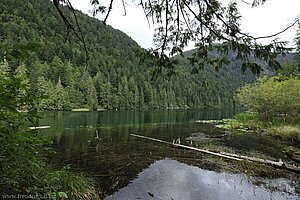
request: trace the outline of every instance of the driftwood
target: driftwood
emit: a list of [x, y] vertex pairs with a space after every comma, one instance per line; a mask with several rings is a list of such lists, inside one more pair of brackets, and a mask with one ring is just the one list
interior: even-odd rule
[[284, 162], [280, 159], [279, 161], [275, 161], [264, 159], [253, 157], [246, 156], [234, 154], [224, 152], [220, 152], [220, 154], [231, 156], [237, 158], [238, 158], [249, 161], [261, 163], [270, 165], [278, 168], [282, 168], [285, 169], [299, 173], [300, 173], [300, 167], [294, 165], [290, 165]]
[[51, 127], [49, 126], [36, 126], [34, 127], [29, 127], [30, 130], [45, 129], [47, 129]]
[[217, 156], [234, 160], [241, 161], [242, 159], [226, 155], [214, 152], [209, 151], [204, 149], [194, 148], [196, 147], [187, 146], [179, 144], [169, 142], [158, 139], [148, 137], [134, 134], [131, 134], [131, 136], [137, 137], [154, 141], [166, 144], [171, 145], [175, 147], [179, 147], [191, 150], [198, 151], [204, 153], [213, 155]]
[[249, 161], [261, 163], [269, 165], [275, 167], [285, 169], [298, 173], [300, 173], [300, 167], [294, 165], [290, 165], [279, 160], [278, 162], [275, 161], [258, 158], [245, 156], [241, 155], [234, 154], [223, 152], [218, 152], [220, 153], [210, 151], [205, 149], [201, 149], [193, 147], [175, 143], [169, 142], [154, 138], [152, 138], [145, 136], [133, 134], [130, 135], [132, 136], [153, 141], [162, 143], [174, 146], [174, 147], [178, 147], [182, 148], [196, 151], [212, 155], [228, 159], [232, 160], [241, 161]]

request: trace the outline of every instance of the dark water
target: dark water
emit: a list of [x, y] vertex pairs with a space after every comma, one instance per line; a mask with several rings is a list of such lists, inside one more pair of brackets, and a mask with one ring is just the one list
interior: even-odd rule
[[166, 200], [177, 199], [192, 200], [196, 199], [215, 200], [222, 200], [227, 199], [234, 200], [249, 199], [247, 200], [268, 199], [297, 199], [297, 197], [292, 195], [287, 195], [286, 192], [294, 193], [294, 191], [286, 180], [280, 179], [269, 181], [265, 180], [268, 184], [281, 185], [284, 192], [280, 191], [273, 191], [270, 189], [260, 186], [253, 185], [249, 178], [245, 175], [241, 174], [231, 174], [222, 172], [218, 172], [206, 170], [196, 167], [181, 163], [177, 161], [168, 159], [164, 159], [155, 162], [148, 168], [139, 174], [137, 178], [130, 183], [127, 187], [123, 188], [114, 194], [106, 198], [107, 200], [118, 199], [126, 200], [129, 199], [162, 199]]
[[[180, 138], [183, 143], [189, 144], [185, 139], [196, 133], [204, 134], [210, 136], [222, 135], [224, 131], [207, 124], [194, 123], [195, 120], [206, 119], [218, 119], [229, 118], [239, 111], [230, 109], [217, 110], [218, 109], [205, 110], [161, 111], [136, 112], [132, 111], [74, 112], [49, 112], [41, 113], [42, 118], [37, 125], [50, 125], [51, 129], [43, 130], [42, 133], [52, 138], [57, 152], [51, 159], [54, 164], [63, 166], [70, 163], [75, 171], [86, 173], [97, 180], [103, 198], [112, 199], [193, 199], [298, 199], [299, 192], [297, 180], [278, 177], [273, 179], [260, 177], [251, 177], [246, 175], [229, 163], [222, 160], [198, 153], [170, 147], [162, 144], [130, 136], [131, 133], [143, 135], [169, 141]], [[265, 139], [235, 136], [223, 140], [203, 141], [218, 145], [224, 145], [239, 152], [247, 150], [260, 151], [271, 157], [281, 157], [281, 145]]]

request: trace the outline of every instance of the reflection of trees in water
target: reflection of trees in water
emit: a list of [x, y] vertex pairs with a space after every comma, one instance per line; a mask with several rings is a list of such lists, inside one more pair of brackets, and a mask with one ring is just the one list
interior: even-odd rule
[[[49, 113], [44, 115], [49, 116], [48, 120], [41, 121], [40, 125], [50, 125], [51, 129], [44, 131], [53, 136], [57, 154], [52, 160], [55, 162], [63, 164], [72, 164], [76, 171], [85, 172], [97, 179], [99, 184], [99, 188], [103, 189], [103, 194], [107, 195], [111, 194], [118, 189], [124, 187], [137, 176], [137, 174], [146, 168], [155, 161], [163, 159], [167, 157], [208, 170], [220, 172], [220, 171], [237, 172], [237, 167], [230, 163], [194, 152], [168, 147], [131, 137], [130, 133], [140, 134], [165, 140], [170, 142], [174, 139], [181, 138], [182, 141], [193, 133], [203, 132], [209, 134], [217, 134], [217, 129], [211, 125], [191, 122], [205, 117], [209, 117], [207, 113], [203, 112], [176, 111], [152, 112], [110, 112], [82, 112], [78, 113], [72, 112]], [[235, 189], [240, 185], [237, 181], [233, 181]], [[232, 178], [229, 176], [223, 181], [230, 182]], [[243, 195], [245, 188], [240, 188], [239, 192]], [[257, 187], [253, 186], [253, 194], [257, 192]], [[220, 177], [216, 184], [222, 186]], [[97, 129], [99, 139], [96, 139], [96, 131]], [[299, 191], [299, 186], [295, 191]], [[233, 140], [225, 140], [228, 142]], [[242, 171], [242, 167], [238, 167]]]
[[234, 109], [204, 109], [194, 110], [170, 110], [156, 111], [158, 110], [150, 111], [112, 111], [90, 112], [47, 112], [41, 113], [42, 119], [39, 120], [39, 125], [50, 125], [51, 127], [62, 128], [80, 128], [89, 127], [93, 128], [105, 126], [128, 125], [141, 125], [159, 123], [169, 123], [167, 124], [182, 123], [203, 119], [218, 119], [229, 118], [233, 116], [238, 111]]

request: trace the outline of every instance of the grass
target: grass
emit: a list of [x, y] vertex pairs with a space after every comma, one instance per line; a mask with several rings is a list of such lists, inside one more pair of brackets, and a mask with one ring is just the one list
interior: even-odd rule
[[271, 126], [271, 127], [266, 129], [265, 133], [266, 135], [274, 137], [282, 140], [296, 142], [300, 142], [300, 129], [299, 125], [281, 125], [277, 126]]
[[256, 113], [248, 112], [244, 112], [246, 113], [241, 113], [236, 115], [233, 119], [229, 120], [223, 120], [224, 124], [218, 125], [221, 127], [219, 128], [224, 128], [242, 131], [243, 132], [251, 132], [251, 129], [252, 130], [256, 132], [263, 132], [265, 136], [270, 136], [274, 138], [279, 139], [284, 141], [295, 142], [297, 143], [300, 142], [300, 124], [294, 124], [289, 122], [284, 119], [278, 118], [274, 118], [268, 121], [264, 121], [260, 119], [259, 115]]
[[48, 173], [44, 180], [47, 184], [47, 185], [48, 186], [43, 189], [47, 194], [55, 199], [62, 199], [66, 198], [71, 199], [77, 199], [96, 200], [100, 199], [100, 198], [97, 191], [95, 186], [96, 186], [95, 182], [93, 179], [80, 174], [76, 174], [69, 171], [65, 169]]
[[236, 115], [235, 115], [233, 119], [226, 119], [222, 120], [223, 124], [219, 124], [215, 127], [224, 128], [222, 129], [237, 130], [243, 132], [252, 132], [261, 129], [264, 125], [263, 123], [258, 120], [258, 116], [256, 113], [252, 113], [249, 112], [245, 113], [240, 113]]
[[238, 121], [240, 123], [245, 123], [253, 120], [257, 120], [258, 118], [258, 117], [257, 113], [249, 112], [243, 112], [245, 113], [240, 113], [234, 116], [234, 119]]

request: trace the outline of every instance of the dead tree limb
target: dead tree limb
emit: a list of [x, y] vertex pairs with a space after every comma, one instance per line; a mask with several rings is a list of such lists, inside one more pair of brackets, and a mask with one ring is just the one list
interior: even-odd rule
[[298, 173], [300, 173], [300, 167], [294, 165], [290, 165], [281, 161], [280, 159], [277, 163], [277, 161], [268, 160], [259, 158], [251, 157], [240, 155], [223, 152], [218, 152], [220, 153], [210, 151], [205, 149], [201, 149], [193, 147], [180, 144], [176, 144], [158, 139], [140, 135], [132, 134], [131, 135], [131, 136], [149, 140], [174, 146], [174, 147], [178, 147], [191, 150], [197, 151], [203, 153], [212, 155], [232, 160], [241, 161], [247, 161], [256, 162], [269, 165], [277, 168], [281, 168], [284, 169]]
[[189, 146], [178, 144], [174, 144], [170, 142], [165, 141], [158, 139], [148, 137], [134, 134], [131, 134], [131, 136], [137, 137], [154, 141], [166, 144], [171, 145], [175, 147], [178, 147], [191, 150], [197, 151], [208, 154], [213, 155], [220, 157], [229, 159], [234, 160], [241, 161], [242, 159], [226, 155], [210, 151], [203, 149], [201, 149]]

